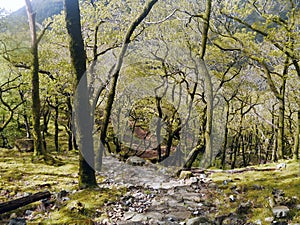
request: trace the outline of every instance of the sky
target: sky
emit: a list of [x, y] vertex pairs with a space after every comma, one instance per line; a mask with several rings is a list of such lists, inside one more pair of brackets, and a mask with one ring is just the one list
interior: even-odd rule
[[0, 0], [0, 8], [4, 8], [8, 11], [12, 11], [11, 12], [16, 10], [24, 6], [25, 4], [25, 0]]

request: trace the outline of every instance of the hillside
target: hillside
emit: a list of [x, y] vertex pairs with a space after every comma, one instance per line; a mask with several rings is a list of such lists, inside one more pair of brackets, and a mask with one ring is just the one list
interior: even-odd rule
[[[37, 21], [38, 23], [42, 23], [45, 19], [61, 12], [62, 9], [63, 11], [63, 0], [33, 0], [32, 3], [33, 8], [36, 13], [37, 17]], [[26, 9], [27, 8], [23, 7], [22, 8], [10, 14], [10, 17], [14, 19], [21, 20], [26, 17], [27, 17], [26, 13]]]
[[[39, 192], [48, 191], [52, 194], [52, 198], [27, 205], [1, 215], [0, 222], [7, 223], [15, 217], [21, 218], [29, 224], [124, 224], [128, 225], [137, 224], [197, 224], [250, 225], [289, 224], [295, 224], [300, 222], [299, 188], [300, 183], [299, 170], [299, 163], [292, 161], [285, 161], [286, 168], [280, 169], [275, 168], [279, 165], [274, 163], [253, 167], [254, 170], [238, 170], [227, 171], [207, 170], [199, 174], [194, 169], [192, 177], [186, 176], [184, 180], [169, 176], [175, 172], [175, 167], [168, 168], [157, 165], [152, 165], [147, 162], [142, 166], [135, 166], [120, 161], [112, 157], [104, 157], [103, 171], [97, 174], [99, 189], [77, 190], [77, 171], [76, 167], [77, 159], [75, 152], [70, 152], [64, 156], [59, 156], [60, 165], [47, 165], [39, 163], [32, 163], [30, 153], [22, 153], [12, 149], [0, 149], [0, 202], [4, 202]], [[283, 213], [285, 208], [288, 212], [287, 215], [274, 216], [276, 209]]]

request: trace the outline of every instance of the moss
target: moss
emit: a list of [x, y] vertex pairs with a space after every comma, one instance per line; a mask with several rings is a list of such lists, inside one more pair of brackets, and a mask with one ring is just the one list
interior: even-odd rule
[[[282, 170], [264, 171], [251, 171], [233, 174], [221, 173], [213, 173], [212, 176], [213, 181], [217, 183], [221, 190], [217, 198], [223, 200], [219, 207], [219, 214], [224, 215], [231, 212], [235, 212], [238, 206], [241, 202], [245, 202], [249, 200], [253, 202], [252, 212], [248, 215], [249, 219], [249, 222], [254, 222], [260, 219], [263, 223], [265, 223], [263, 219], [267, 217], [272, 217], [272, 212], [269, 203], [268, 198], [272, 196], [272, 191], [274, 188], [283, 190], [288, 197], [299, 196], [300, 185], [299, 166], [299, 162], [291, 161], [286, 161], [287, 168]], [[234, 194], [233, 190], [230, 188], [235, 185], [239, 191], [236, 202], [228, 202], [229, 195]], [[300, 211], [292, 210], [292, 218], [291, 222], [295, 223], [299, 223], [300, 219]], [[272, 163], [267, 165], [257, 166], [257, 168], [261, 168], [276, 167], [276, 164]], [[222, 184], [224, 180], [230, 181], [226, 185]]]
[[70, 196], [71, 200], [64, 206], [60, 210], [52, 212], [49, 216], [47, 220], [41, 221], [34, 221], [37, 222], [42, 222], [42, 224], [93, 224], [92, 221], [106, 213], [101, 210], [102, 206], [110, 202], [114, 202], [118, 197], [124, 194], [125, 189], [87, 189], [85, 190], [81, 190]]

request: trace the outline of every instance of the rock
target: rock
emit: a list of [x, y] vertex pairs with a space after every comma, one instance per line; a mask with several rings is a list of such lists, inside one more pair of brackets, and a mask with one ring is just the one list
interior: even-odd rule
[[135, 216], [137, 214], [134, 212], [125, 212], [123, 218], [124, 216], [124, 220], [129, 220]]
[[[255, 225], [262, 225], [262, 221], [259, 219], [255, 221]], [[247, 225], [248, 225], [248, 224], [247, 223]]]
[[179, 179], [188, 179], [192, 177], [193, 175], [191, 171], [181, 171], [179, 177]]
[[209, 189], [218, 189], [218, 184], [217, 184], [213, 182], [211, 183], [209, 183], [208, 186]]
[[32, 139], [25, 138], [23, 139], [18, 139], [15, 141], [15, 145], [18, 150], [22, 152], [33, 152], [34, 150], [34, 140]]
[[141, 166], [145, 165], [146, 161], [142, 158], [135, 156], [131, 156], [133, 157], [129, 157], [126, 161], [126, 163], [130, 164], [128, 165], [137, 166]]
[[264, 188], [264, 187], [260, 185], [254, 184], [253, 187], [254, 190], [263, 190]]
[[32, 210], [26, 210], [24, 214], [26, 215], [24, 216], [31, 216], [33, 212]]
[[26, 220], [23, 218], [14, 218], [10, 220], [8, 225], [26, 225]]
[[242, 203], [238, 206], [237, 210], [237, 214], [248, 214], [251, 208], [252, 204], [250, 201], [245, 202], [247, 203]]
[[211, 224], [207, 218], [203, 217], [197, 217], [189, 219], [188, 219], [186, 223], [186, 225], [207, 225]]
[[286, 163], [281, 163], [277, 165], [276, 164], [276, 169], [279, 170], [286, 169], [287, 166]]
[[146, 216], [142, 214], [137, 214], [133, 216], [130, 220], [130, 221], [137, 222], [147, 221], [147, 216]]
[[288, 207], [284, 206], [276, 206], [272, 208], [273, 215], [277, 218], [284, 218], [288, 216], [289, 212], [290, 211]]
[[288, 225], [288, 222], [284, 221], [274, 221], [270, 224], [273, 225]]
[[198, 178], [196, 177], [191, 177], [185, 181], [187, 185], [197, 184], [198, 182]]
[[82, 213], [84, 212], [85, 208], [84, 204], [78, 201], [74, 201], [73, 203], [72, 201], [69, 207], [69, 210], [72, 211], [73, 211], [77, 212]]
[[285, 195], [285, 192], [283, 190], [279, 189], [273, 189], [272, 192], [272, 194], [274, 197], [283, 196]]
[[69, 193], [65, 190], [60, 191], [57, 195], [57, 199], [62, 199], [62, 198], [67, 196], [68, 194]]
[[236, 198], [232, 195], [230, 195], [229, 198], [230, 202], [235, 202], [236, 200]]
[[270, 223], [275, 219], [272, 217], [266, 217], [264, 221], [266, 222], [270, 222]]

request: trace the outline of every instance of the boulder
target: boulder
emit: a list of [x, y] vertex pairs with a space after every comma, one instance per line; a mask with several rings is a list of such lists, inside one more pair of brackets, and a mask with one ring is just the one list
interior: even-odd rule
[[191, 171], [181, 171], [179, 177], [179, 179], [188, 179], [192, 177], [193, 175]]
[[34, 150], [34, 141], [33, 139], [25, 138], [23, 139], [18, 139], [15, 141], [15, 145], [18, 150], [22, 152], [33, 152]]
[[23, 218], [14, 218], [10, 220], [8, 225], [26, 225], [26, 220]]
[[248, 201], [244, 203], [240, 203], [240, 204], [237, 209], [237, 214], [247, 214], [249, 213], [252, 206], [252, 203], [249, 201]]
[[126, 163], [130, 164], [128, 165], [137, 166], [143, 166], [146, 162], [144, 159], [136, 156], [131, 156], [133, 157], [129, 157], [126, 161]]
[[273, 215], [277, 218], [283, 218], [287, 217], [290, 211], [288, 207], [286, 206], [276, 206], [272, 208]]
[[203, 217], [194, 217], [196, 218], [192, 218], [188, 220], [187, 219], [186, 225], [207, 225], [211, 224], [210, 222], [207, 218]]

